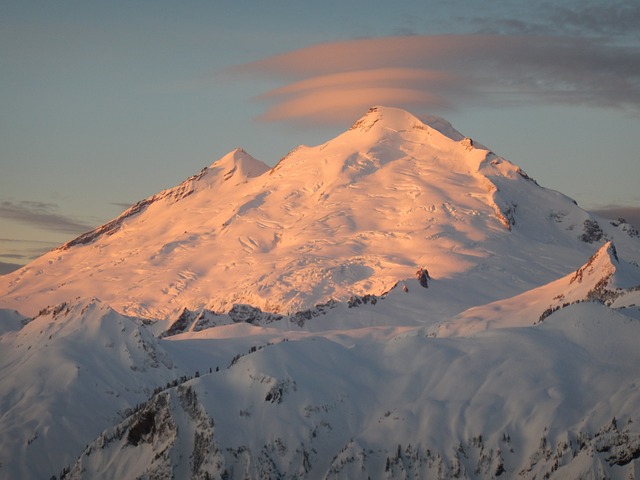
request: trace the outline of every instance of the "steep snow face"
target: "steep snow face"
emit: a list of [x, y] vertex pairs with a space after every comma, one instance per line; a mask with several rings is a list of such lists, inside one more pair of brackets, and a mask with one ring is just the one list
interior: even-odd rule
[[610, 225], [600, 225], [565, 196], [540, 187], [519, 168], [456, 131], [443, 119], [429, 118], [426, 123], [402, 109], [375, 107], [343, 134], [317, 147], [298, 147], [271, 169], [238, 149], [177, 186], [137, 203], [117, 218], [51, 252], [17, 272], [0, 278], [0, 305], [33, 316], [39, 309], [79, 297], [99, 297], [121, 313], [156, 319], [176, 319], [184, 309], [227, 312], [236, 304], [249, 304], [274, 313], [296, 312], [333, 299], [346, 301], [351, 295], [382, 294], [420, 268], [427, 268], [433, 278], [455, 285], [456, 279], [481, 279], [486, 302], [516, 294], [574, 270], [594, 250], [592, 245], [581, 240], [585, 220], [591, 222], [589, 240], [602, 241], [605, 235], [624, 243], [626, 235]]

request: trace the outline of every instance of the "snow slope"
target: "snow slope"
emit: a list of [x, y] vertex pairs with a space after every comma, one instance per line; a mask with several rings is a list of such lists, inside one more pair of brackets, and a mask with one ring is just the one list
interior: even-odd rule
[[436, 336], [467, 335], [487, 329], [533, 325], [544, 320], [558, 310], [579, 302], [598, 301], [617, 308], [640, 305], [640, 267], [636, 264], [629, 263], [619, 259], [613, 242], [607, 242], [581, 267], [573, 273], [548, 284], [523, 293], [514, 297], [471, 308], [449, 321], [443, 321], [432, 328], [430, 334]]
[[122, 417], [124, 411], [149, 397], [155, 387], [180, 376], [172, 361], [157, 344], [155, 339], [139, 320], [123, 316], [97, 300], [86, 300], [73, 304], [63, 304], [43, 311], [23, 327], [0, 336], [0, 450], [0, 478], [48, 478], [66, 463], [70, 462], [81, 448], [105, 428]]
[[278, 343], [242, 357], [229, 368], [202, 376], [154, 397], [133, 416], [102, 434], [82, 455], [68, 478], [207, 478], [310, 478], [497, 478], [541, 478], [549, 472], [551, 478], [608, 477], [626, 478], [638, 470], [632, 459], [640, 456], [640, 398], [637, 342], [640, 324], [602, 306], [579, 304], [563, 310], [538, 327], [487, 331], [470, 338], [440, 339], [410, 334], [375, 342], [360, 342], [351, 348], [321, 337]]
[[591, 244], [580, 240], [586, 221], [593, 222], [622, 248], [637, 248], [622, 229], [596, 220], [563, 195], [539, 186], [516, 166], [461, 135], [443, 120], [430, 119], [436, 129], [403, 110], [377, 106], [356, 122], [350, 130], [320, 146], [296, 148], [271, 169], [238, 149], [174, 188], [137, 203], [114, 220], [54, 250], [19, 271], [0, 278], [0, 304], [31, 316], [42, 308], [79, 298], [97, 297], [122, 314], [161, 320], [175, 319], [185, 308], [228, 312], [235, 303], [250, 304], [275, 313], [295, 312], [331, 300], [346, 300], [352, 295], [381, 294], [425, 266], [433, 278], [445, 280], [474, 276], [494, 285], [492, 301], [519, 293], [575, 270], [593, 251]]
[[63, 473], [69, 478], [219, 478], [367, 478], [543, 478], [628, 478], [640, 472], [639, 392], [640, 294], [640, 237], [628, 224], [591, 216], [563, 194], [541, 187], [518, 167], [460, 133], [441, 118], [420, 119], [398, 108], [374, 107], [343, 134], [317, 147], [297, 147], [272, 169], [238, 149], [176, 186], [135, 204], [112, 221], [60, 247], [0, 281], [0, 478], [46, 478]]

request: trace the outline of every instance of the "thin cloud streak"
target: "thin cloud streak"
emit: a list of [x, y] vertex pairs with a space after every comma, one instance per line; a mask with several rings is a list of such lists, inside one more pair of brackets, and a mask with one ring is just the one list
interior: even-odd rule
[[425, 92], [413, 89], [385, 87], [381, 88], [369, 87], [354, 87], [350, 88], [342, 87], [318, 89], [305, 95], [290, 97], [272, 107], [260, 118], [264, 120], [279, 121], [295, 118], [317, 124], [331, 124], [337, 121], [343, 122], [353, 120], [355, 112], [363, 114], [363, 106], [378, 104], [398, 105], [406, 103], [428, 107], [450, 107], [442, 102], [442, 98]]
[[23, 260], [29, 258], [26, 255], [17, 253], [0, 253], [0, 257], [5, 258], [7, 258], [19, 260]]
[[446, 85], [454, 81], [455, 77], [451, 74], [446, 72], [430, 71], [414, 68], [380, 68], [376, 69], [362, 70], [324, 75], [320, 75], [284, 86], [265, 93], [262, 97], [266, 99], [272, 96], [277, 96], [302, 93], [319, 88], [327, 88], [347, 85], [351, 84], [359, 86], [366, 85], [392, 87], [401, 81], [418, 86], [428, 81], [436, 85]]
[[10, 238], [0, 238], [0, 243], [6, 243], [33, 244], [54, 245], [55, 247], [55, 243], [53, 242], [42, 240], [29, 240]]
[[[0, 238], [0, 275], [5, 274], [18, 269], [28, 262], [41, 256], [56, 247], [58, 243], [38, 240], [18, 239]], [[20, 263], [12, 263], [13, 259]]]
[[57, 205], [43, 202], [25, 201], [18, 202], [4, 201], [0, 203], [0, 217], [9, 220], [16, 221], [51, 231], [74, 234], [80, 234], [93, 228], [92, 226], [78, 221], [66, 216], [55, 213]]
[[39, 257], [58, 246], [60, 244], [53, 242], [39, 242], [27, 240], [16, 241], [19, 245], [20, 248], [0, 247], [0, 258], [22, 261], [29, 261]]
[[352, 118], [374, 104], [389, 104], [408, 107], [418, 105], [443, 109], [456, 109], [469, 103], [494, 105], [536, 103], [598, 106], [640, 113], [640, 47], [612, 45], [597, 39], [539, 36], [464, 35], [410, 36], [363, 39], [315, 45], [247, 64], [237, 66], [230, 70], [232, 74], [259, 76], [281, 80], [285, 84], [262, 94], [258, 99], [271, 103], [261, 118], [265, 120], [288, 121], [307, 121], [313, 123], [343, 122], [345, 118]]
[[58, 246], [59, 243], [47, 241], [23, 239], [14, 239], [0, 238], [0, 258], [7, 259], [11, 259], [21, 261], [25, 261], [32, 260]]
[[562, 35], [586, 37], [598, 36], [617, 43], [631, 41], [637, 42], [640, 38], [640, 3], [634, 0], [583, 0], [579, 1], [527, 3], [518, 5], [516, 9], [501, 8], [492, 9], [488, 8], [474, 10], [472, 17], [466, 16], [458, 20], [477, 28], [475, 33], [521, 35]]

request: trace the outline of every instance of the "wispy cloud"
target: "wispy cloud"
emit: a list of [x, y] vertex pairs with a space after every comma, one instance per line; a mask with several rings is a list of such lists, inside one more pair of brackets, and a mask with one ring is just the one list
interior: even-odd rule
[[605, 38], [617, 42], [640, 40], [640, 3], [634, 0], [588, 0], [555, 2], [547, 1], [512, 1], [510, 7], [505, 0], [498, 5], [486, 2], [479, 8], [474, 8], [470, 15], [461, 16], [458, 20], [470, 28], [475, 29], [475, 33], [518, 35], [564, 35]]
[[283, 82], [282, 86], [264, 93], [259, 99], [269, 102], [262, 117], [266, 120], [324, 123], [339, 122], [353, 118], [375, 104], [442, 109], [456, 109], [470, 103], [483, 104], [538, 103], [586, 105], [613, 108], [640, 113], [640, 47], [621, 46], [593, 38], [542, 36], [472, 35], [422, 36], [416, 35], [352, 40], [315, 45], [232, 68], [232, 73], [273, 78]]
[[0, 238], [0, 244], [3, 243], [10, 243], [8, 244], [15, 243], [23, 244], [25, 243], [32, 244], [53, 245], [54, 243], [49, 241], [41, 240], [27, 240], [11, 238]]
[[547, 18], [554, 25], [572, 33], [594, 35], [638, 38], [640, 34], [640, 5], [637, 1], [621, 0], [610, 0], [606, 2], [599, 1], [595, 2], [580, 2], [576, 5], [564, 4], [557, 2], [550, 2], [545, 4], [543, 10]]
[[14, 260], [21, 263], [26, 263], [39, 257], [48, 252], [60, 244], [54, 243], [50, 243], [45, 246], [44, 244], [36, 246], [28, 246], [29, 242], [25, 241], [19, 248], [0, 248], [0, 258], [7, 260]]
[[30, 261], [39, 257], [57, 246], [55, 242], [42, 241], [38, 240], [0, 238], [0, 275], [8, 273], [19, 268]]
[[6, 258], [19, 260], [23, 260], [29, 258], [26, 255], [17, 253], [6, 253], [0, 252], [0, 257]]
[[0, 217], [9, 220], [16, 221], [47, 230], [64, 233], [77, 234], [90, 230], [93, 226], [84, 223], [67, 216], [56, 213], [57, 205], [50, 203], [30, 201], [22, 201], [18, 202], [6, 201], [0, 202]]

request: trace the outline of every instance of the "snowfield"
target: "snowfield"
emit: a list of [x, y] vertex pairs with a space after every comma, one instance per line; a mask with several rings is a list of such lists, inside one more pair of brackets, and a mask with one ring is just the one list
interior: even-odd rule
[[636, 478], [640, 470], [640, 234], [622, 220], [611, 222], [587, 213], [566, 196], [540, 186], [521, 169], [434, 116], [420, 119], [401, 109], [374, 107], [343, 134], [317, 147], [297, 146], [272, 169], [239, 148], [175, 187], [138, 202], [115, 219], [50, 252], [20, 270], [0, 278], [0, 478], [365, 478]]

